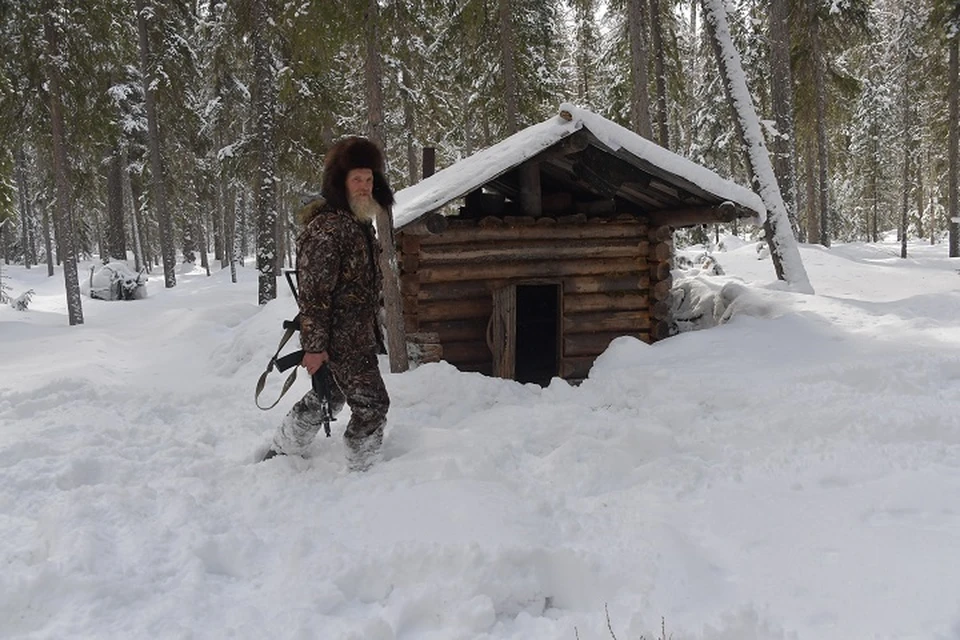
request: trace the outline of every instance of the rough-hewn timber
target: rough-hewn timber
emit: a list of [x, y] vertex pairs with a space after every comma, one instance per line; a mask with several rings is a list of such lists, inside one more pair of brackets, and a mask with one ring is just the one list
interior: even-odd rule
[[[488, 331], [496, 293], [511, 285], [546, 283], [561, 285], [559, 338], [560, 375], [573, 380], [585, 377], [594, 359], [618, 336], [627, 335], [649, 342], [668, 333], [670, 270], [673, 253], [672, 230], [668, 227], [653, 227], [630, 215], [600, 220], [579, 214], [556, 218], [475, 216], [471, 219], [452, 219], [446, 229], [432, 235], [400, 236], [401, 290], [404, 296], [405, 327], [408, 332], [434, 334], [442, 347], [443, 358], [460, 369], [491, 373], [494, 359], [488, 344]], [[544, 204], [554, 202], [544, 195]]]

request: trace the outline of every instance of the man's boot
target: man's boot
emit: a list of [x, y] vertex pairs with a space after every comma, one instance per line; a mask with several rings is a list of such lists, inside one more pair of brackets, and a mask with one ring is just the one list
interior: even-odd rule
[[287, 455], [271, 447], [263, 456], [259, 462], [264, 462], [273, 458], [277, 456]]
[[382, 431], [377, 432], [364, 438], [345, 438], [348, 469], [355, 472], [363, 472], [368, 470], [377, 462], [381, 459]]

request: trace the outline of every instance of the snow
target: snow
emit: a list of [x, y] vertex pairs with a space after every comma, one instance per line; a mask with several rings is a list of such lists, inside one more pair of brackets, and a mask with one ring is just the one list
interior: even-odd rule
[[[68, 327], [62, 273], [47, 279], [46, 269], [3, 266], [13, 293], [36, 289], [29, 311], [0, 310], [0, 638], [51, 638], [609, 639], [605, 607], [618, 638], [659, 637], [661, 621], [675, 640], [908, 638], [955, 639], [960, 633], [960, 507], [960, 261], [948, 259], [945, 245], [912, 244], [904, 261], [895, 242], [799, 247], [818, 295], [783, 291], [753, 244], [727, 237], [713, 254], [726, 275], [696, 277], [735, 292], [736, 311], [721, 325], [649, 345], [624, 337], [613, 342], [579, 388], [557, 380], [545, 388], [459, 372], [443, 362], [384, 377], [392, 397], [383, 462], [364, 475], [346, 472], [341, 438], [318, 439], [307, 457], [255, 462], [285, 411], [308, 386], [305, 376], [271, 413], [254, 409], [253, 388], [295, 308], [288, 290], [264, 307], [257, 306], [257, 270], [240, 268], [234, 285], [227, 271], [182, 270], [173, 290], [155, 272], [148, 299], [114, 303], [83, 298], [85, 325]], [[264, 397], [272, 399], [285, 375], [274, 375]], [[683, 252], [692, 259], [706, 250], [696, 246]], [[339, 436], [347, 416], [332, 425]]]
[[758, 213], [756, 224], [762, 223], [765, 210], [761, 199], [750, 190], [722, 178], [713, 172], [662, 147], [617, 124], [591, 112], [563, 102], [558, 111], [570, 113], [569, 121], [559, 115], [521, 131], [490, 147], [462, 160], [395, 194], [396, 202], [393, 209], [394, 226], [398, 229], [427, 213], [478, 188], [582, 128], [586, 128], [613, 151], [625, 149], [634, 155], [678, 176], [721, 198], [741, 205]]

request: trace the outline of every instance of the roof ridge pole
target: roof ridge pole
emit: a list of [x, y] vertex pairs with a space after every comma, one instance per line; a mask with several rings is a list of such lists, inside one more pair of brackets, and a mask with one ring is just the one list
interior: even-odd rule
[[764, 140], [759, 119], [750, 94], [742, 67], [740, 55], [732, 41], [723, 0], [701, 0], [706, 24], [721, 73], [724, 79], [724, 88], [743, 147], [752, 178], [753, 186], [768, 211], [764, 224], [765, 238], [769, 246], [777, 277], [787, 283], [792, 290], [802, 293], [815, 293], [801, 260], [797, 243], [792, 231], [788, 215]]

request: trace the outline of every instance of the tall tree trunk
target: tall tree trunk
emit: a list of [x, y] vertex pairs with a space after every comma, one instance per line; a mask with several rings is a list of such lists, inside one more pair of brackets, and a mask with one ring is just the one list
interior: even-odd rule
[[743, 146], [755, 189], [766, 207], [767, 213], [764, 229], [777, 277], [785, 281], [798, 292], [814, 293], [801, 260], [795, 237], [791, 230], [787, 213], [764, 141], [759, 119], [754, 107], [744, 74], [739, 53], [734, 46], [730, 33], [723, 0], [702, 0], [703, 12], [721, 74], [727, 99]]
[[142, 267], [151, 274], [155, 263], [154, 248], [150, 241], [150, 222], [141, 206], [143, 199], [143, 188], [141, 180], [142, 174], [134, 174], [128, 169], [128, 175], [131, 193], [131, 214], [134, 226], [137, 230], [136, 239], [142, 258], [143, 263]]
[[230, 199], [232, 204], [228, 205], [226, 224], [226, 247], [228, 252], [231, 277], [231, 282], [236, 284], [238, 280], [237, 273], [238, 252], [236, 231], [237, 229], [237, 221], [238, 212], [242, 213], [244, 209], [243, 197], [239, 188], [234, 185], [232, 189], [234, 196]]
[[418, 155], [416, 146], [415, 125], [415, 115], [414, 106], [411, 96], [414, 91], [411, 74], [405, 65], [401, 77], [404, 88], [401, 95], [403, 106], [404, 129], [406, 141], [407, 171], [408, 186], [417, 183], [419, 174]]
[[518, 92], [515, 65], [515, 48], [510, 0], [499, 0], [499, 11], [501, 70], [503, 76], [506, 123], [508, 135], [518, 132]]
[[44, 203], [43, 210], [43, 218], [42, 225], [44, 237], [44, 247], [46, 256], [47, 274], [49, 278], [55, 274], [52, 241], [51, 224], [51, 208], [49, 203]]
[[239, 252], [236, 258], [239, 266], [244, 267], [246, 257], [249, 253], [248, 214], [248, 199], [246, 191], [241, 187], [237, 185], [239, 215], [234, 230], [235, 237], [239, 247]]
[[217, 176], [217, 183], [213, 191], [213, 208], [211, 211], [211, 222], [213, 237], [213, 243], [214, 259], [220, 262], [221, 269], [224, 267], [225, 254], [224, 249], [224, 205], [222, 184], [223, 180], [222, 173], [222, 169], [218, 167]]
[[474, 120], [471, 110], [471, 106], [469, 97], [465, 95], [461, 97], [462, 101], [462, 107], [464, 134], [464, 150], [463, 148], [464, 157], [468, 157], [473, 154], [474, 134], [473, 126]]
[[907, 258], [908, 223], [909, 202], [911, 189], [911, 172], [912, 138], [911, 134], [912, 124], [912, 110], [910, 102], [909, 77], [909, 72], [906, 68], [907, 73], [904, 78], [904, 84], [901, 97], [903, 150], [902, 171], [902, 194], [900, 224], [901, 258]]
[[657, 104], [656, 115], [658, 143], [665, 148], [669, 148], [669, 137], [667, 107], [665, 66], [665, 56], [662, 33], [662, 19], [660, 5], [660, 0], [650, 0], [651, 29], [655, 68], [655, 80]]
[[917, 212], [917, 219], [918, 237], [923, 237], [925, 234], [924, 222], [925, 224], [924, 209], [924, 191], [923, 168], [923, 158], [918, 154], [914, 168], [914, 194], [916, 198]]
[[[181, 257], [183, 263], [194, 265], [196, 262], [198, 249], [196, 231], [196, 216], [192, 214], [190, 210], [196, 205], [187, 205], [187, 211], [184, 212], [179, 226], [182, 234], [181, 241]], [[195, 194], [198, 190], [194, 188]]]
[[32, 251], [32, 238], [30, 232], [30, 227], [32, 220], [30, 209], [29, 187], [26, 172], [26, 157], [22, 143], [17, 148], [15, 155], [16, 178], [21, 224], [21, 241], [23, 249], [23, 259], [25, 268], [30, 269], [32, 263], [36, 261]]
[[110, 257], [119, 260], [126, 260], [126, 252], [123, 195], [123, 170], [122, 155], [119, 149], [115, 149], [108, 160], [107, 173], [107, 241]]
[[282, 186], [278, 184], [276, 190], [275, 200], [277, 204], [276, 209], [276, 220], [274, 225], [275, 239], [275, 258], [273, 262], [273, 274], [275, 279], [281, 277], [284, 264], [284, 255], [286, 244], [287, 223], [286, 212], [282, 204], [285, 200]]
[[[402, 311], [392, 212], [381, 209], [376, 218], [376, 224], [380, 246], [380, 263], [386, 322], [386, 339], [391, 371], [395, 373], [406, 371], [409, 367]], [[369, 0], [365, 17], [367, 54], [365, 73], [368, 104], [368, 137], [382, 150], [386, 149], [382, 134], [382, 86], [381, 53], [379, 42], [379, 0]]]
[[949, 40], [949, 77], [948, 88], [949, 116], [948, 151], [948, 218], [949, 232], [948, 249], [949, 257], [960, 257], [960, 207], [958, 201], [958, 174], [960, 174], [960, 155], [958, 155], [958, 140], [960, 140], [960, 77], [960, 53], [960, 34], [955, 33]]
[[140, 60], [144, 100], [148, 129], [148, 140], [153, 198], [153, 206], [159, 226], [160, 247], [163, 264], [165, 287], [170, 288], [176, 286], [176, 259], [173, 235], [172, 220], [167, 201], [155, 94], [153, 89], [154, 73], [150, 63], [150, 50], [147, 29], [146, 0], [136, 0]]
[[255, 79], [257, 148], [257, 192], [256, 196], [258, 231], [257, 237], [258, 301], [261, 306], [277, 297], [277, 284], [275, 275], [277, 210], [276, 201], [276, 164], [274, 135], [275, 131], [275, 105], [271, 47], [269, 43], [269, 34], [265, 32], [269, 24], [269, 16], [265, 0], [253, 0], [254, 26], [252, 31]]
[[880, 179], [881, 167], [879, 122], [873, 121], [870, 127], [870, 171], [871, 211], [869, 233], [868, 239], [874, 243], [879, 242], [879, 225]]
[[[232, 244], [232, 230], [235, 226], [235, 203], [229, 188], [225, 167], [220, 163], [218, 169], [218, 215], [221, 219], [221, 225], [218, 231], [221, 235], [220, 241], [220, 250], [218, 254], [221, 269], [226, 268], [231, 262], [234, 251]], [[223, 145], [218, 145], [220, 149]]]
[[208, 252], [208, 240], [206, 231], [202, 219], [198, 218], [195, 224], [195, 233], [199, 243], [199, 250], [201, 266], [204, 270], [207, 276], [211, 275]]
[[368, 106], [367, 121], [367, 137], [382, 150], [386, 149], [383, 124], [383, 101], [381, 51], [379, 41], [379, 5], [378, 0], [367, 0], [367, 5], [364, 15], [366, 58], [365, 59], [365, 88]]
[[129, 215], [130, 213], [130, 225], [133, 247], [133, 251], [135, 268], [138, 272], [147, 266], [144, 260], [138, 215], [139, 204], [134, 201], [134, 195], [131, 176], [129, 168], [128, 153], [124, 148], [121, 157], [124, 199], [130, 203]]
[[56, 208], [55, 225], [63, 268], [69, 322], [71, 326], [84, 323], [77, 267], [75, 231], [70, 218], [71, 188], [69, 178], [64, 120], [61, 95], [61, 85], [60, 70], [57, 65], [61, 54], [60, 35], [52, 14], [56, 10], [53, 2], [47, 2], [44, 28], [47, 50], [48, 85], [52, 134], [53, 158], [56, 198]]
[[826, 93], [824, 63], [820, 29], [819, 0], [808, 0], [808, 9], [810, 13], [808, 38], [809, 37], [810, 54], [813, 60], [814, 74], [814, 88], [816, 96], [816, 129], [817, 151], [817, 190], [819, 214], [819, 242], [826, 247], [830, 246], [828, 160], [826, 125]]
[[627, 0], [627, 24], [630, 49], [631, 85], [631, 112], [630, 116], [632, 128], [643, 137], [652, 140], [652, 131], [648, 87], [648, 70], [647, 66], [649, 57], [646, 34], [646, 0]]
[[[196, 194], [196, 201], [199, 205], [193, 223], [193, 234], [196, 240], [201, 266], [208, 277], [210, 275], [209, 248], [207, 213], [215, 209], [215, 198], [212, 194], [209, 182], [205, 180], [197, 183]], [[216, 191], [215, 185], [212, 191]]]
[[[687, 66], [695, 83], [700, 81], [702, 77], [699, 52], [700, 34], [698, 27], [697, 11], [698, 3], [694, 1], [690, 3], [689, 30], [691, 34], [690, 53]], [[686, 104], [684, 108], [685, 118], [689, 125], [681, 130], [687, 129], [686, 138], [683, 142], [683, 151], [688, 157], [692, 155], [691, 151], [698, 138], [698, 100], [695, 91], [690, 91], [686, 97]]]
[[596, 108], [593, 98], [594, 72], [596, 68], [594, 47], [596, 30], [594, 16], [597, 9], [596, 0], [576, 0], [571, 3], [574, 14], [574, 55], [577, 84], [577, 99], [579, 104], [591, 109]]
[[771, 146], [774, 157], [774, 168], [791, 224], [795, 234], [800, 230], [797, 217], [796, 170], [796, 153], [794, 131], [793, 87], [790, 54], [789, 0], [771, 0], [769, 16], [771, 82], [771, 99], [777, 134]]

